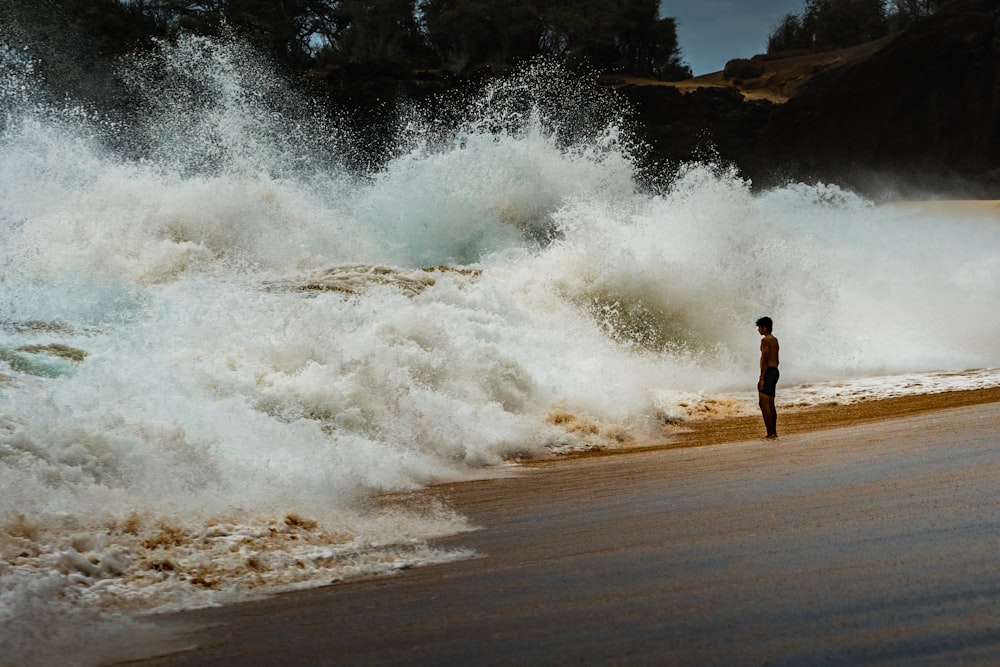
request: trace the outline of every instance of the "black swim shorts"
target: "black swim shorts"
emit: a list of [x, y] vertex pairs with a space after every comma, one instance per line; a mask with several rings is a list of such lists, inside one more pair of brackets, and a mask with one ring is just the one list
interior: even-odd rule
[[778, 368], [769, 366], [766, 370], [764, 375], [762, 388], [760, 389], [760, 393], [770, 396], [775, 396], [776, 392], [776, 387], [779, 377], [779, 373]]

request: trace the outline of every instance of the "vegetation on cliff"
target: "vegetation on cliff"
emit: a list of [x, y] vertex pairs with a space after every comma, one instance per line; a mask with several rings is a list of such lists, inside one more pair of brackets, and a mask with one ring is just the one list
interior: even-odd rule
[[[787, 16], [771, 36], [768, 55], [732, 63], [725, 73], [663, 84], [689, 74], [681, 59], [674, 19], [659, 17], [657, 0], [511, 0], [502, 3], [479, 0], [124, 0], [0, 0], [0, 60], [32, 63], [33, 69], [55, 99], [67, 97], [125, 117], [136, 103], [115, 73], [118, 58], [150, 48], [154, 39], [172, 40], [182, 34], [223, 35], [248, 42], [296, 81], [358, 119], [364, 163], [376, 165], [391, 138], [397, 101], [424, 99], [454, 87], [487, 82], [492, 75], [538, 56], [592, 72], [615, 73], [597, 80], [626, 98], [658, 168], [706, 156], [735, 165], [760, 188], [787, 178], [832, 180], [860, 190], [917, 188], [967, 196], [1000, 196], [1000, 110], [1000, 0], [804, 0], [802, 13]], [[829, 48], [872, 38], [880, 38], [845, 50]]]
[[173, 37], [181, 32], [208, 35], [231, 31], [288, 69], [355, 64], [391, 66], [408, 70], [430, 69], [459, 75], [484, 67], [499, 71], [539, 56], [567, 64], [604, 72], [621, 71], [663, 79], [691, 76], [679, 51], [675, 19], [660, 17], [658, 0], [510, 0], [500, 3], [483, 0], [174, 0], [43, 0], [27, 3], [16, 0], [0, 0], [0, 20], [6, 26], [4, 40], [24, 43], [62, 39], [59, 26], [66, 26], [71, 32], [88, 33], [97, 47], [96, 57], [133, 47], [152, 36]]
[[938, 11], [951, 0], [844, 0], [805, 0], [802, 12], [785, 15], [769, 36], [767, 46], [767, 53], [805, 49], [833, 49], [849, 47], [875, 40], [913, 25], [917, 21]]

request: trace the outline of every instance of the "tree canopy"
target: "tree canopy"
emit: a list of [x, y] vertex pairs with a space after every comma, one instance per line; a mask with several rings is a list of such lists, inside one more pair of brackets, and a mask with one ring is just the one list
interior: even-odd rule
[[444, 67], [454, 71], [477, 65], [502, 67], [540, 55], [562, 60], [571, 66], [586, 65], [602, 71], [627, 71], [666, 78], [683, 78], [691, 74], [679, 55], [675, 19], [658, 17], [659, 3], [655, 0], [513, 0], [504, 3], [487, 0], [423, 0], [418, 5], [429, 44]]
[[768, 52], [813, 48], [826, 49], [848, 47], [881, 38], [893, 31], [905, 28], [918, 20], [939, 10], [949, 0], [805, 0], [802, 12], [786, 14], [769, 36]]
[[[78, 0], [39, 0], [34, 10], [42, 20], [52, 12], [87, 24], [109, 42], [128, 43], [136, 34], [171, 36], [183, 31], [208, 35], [232, 31], [283, 65], [300, 69], [318, 63], [396, 65], [411, 69], [436, 69], [451, 73], [465, 73], [485, 66], [498, 71], [539, 56], [603, 72], [626, 72], [660, 78], [685, 78], [691, 75], [680, 54], [674, 19], [659, 17], [659, 0], [281, 0], [99, 0], [89, 3]], [[0, 0], [20, 7], [24, 25], [31, 25], [31, 11], [16, 0]]]

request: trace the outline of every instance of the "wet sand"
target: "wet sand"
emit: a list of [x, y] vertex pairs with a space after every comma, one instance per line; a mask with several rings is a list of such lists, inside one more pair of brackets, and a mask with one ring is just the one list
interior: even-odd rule
[[[849, 405], [828, 405], [809, 409], [789, 410], [779, 404], [779, 432], [784, 436], [900, 418], [932, 411], [1000, 401], [1000, 388], [985, 389], [924, 394], [861, 402]], [[690, 433], [680, 434], [669, 446], [690, 447], [753, 439], [762, 435], [763, 426], [759, 416], [755, 416], [718, 419], [689, 423]]]
[[1000, 389], [921, 396], [781, 415], [777, 443], [754, 439], [760, 427], [755, 418], [704, 423], [672, 447], [619, 455], [577, 457], [528, 466], [518, 476], [436, 487], [428, 491], [471, 518], [482, 529], [441, 541], [446, 546], [475, 549], [478, 558], [411, 570], [395, 576], [277, 596], [263, 601], [162, 616], [157, 623], [180, 633], [177, 653], [136, 663], [145, 665], [404, 664], [466, 665], [603, 664], [714, 665], [998, 664], [1000, 657]]

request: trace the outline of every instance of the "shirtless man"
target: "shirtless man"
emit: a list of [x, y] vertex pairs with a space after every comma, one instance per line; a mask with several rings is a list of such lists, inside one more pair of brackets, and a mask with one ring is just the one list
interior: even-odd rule
[[776, 424], [777, 415], [774, 402], [777, 382], [779, 377], [779, 342], [772, 334], [773, 323], [770, 317], [762, 317], [756, 321], [757, 329], [762, 338], [761, 342], [760, 377], [757, 385], [759, 400], [759, 404], [766, 430], [766, 439], [770, 440], [777, 439]]

